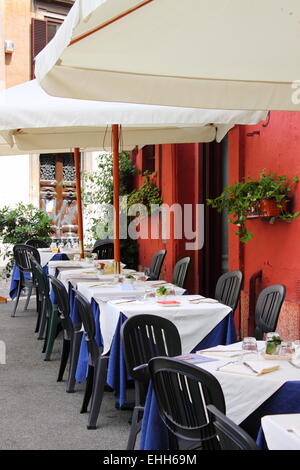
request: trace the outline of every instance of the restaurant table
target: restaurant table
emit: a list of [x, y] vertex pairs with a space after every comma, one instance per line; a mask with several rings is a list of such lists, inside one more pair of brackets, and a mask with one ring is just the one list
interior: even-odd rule
[[38, 248], [38, 250], [40, 254], [41, 261], [41, 265], [44, 266], [48, 264], [50, 260], [53, 260], [53, 255], [56, 254], [61, 255], [65, 255], [65, 256], [61, 258], [57, 258], [59, 261], [60, 259], [67, 260], [73, 260], [73, 259], [75, 255], [79, 256], [81, 254], [80, 253], [79, 249], [69, 248], [60, 248], [60, 249], [59, 253], [53, 253], [51, 249], [49, 248]]
[[[143, 296], [146, 290], [157, 287], [162, 284], [168, 288], [172, 287], [178, 295], [182, 295], [186, 290], [163, 281], [138, 281], [134, 283], [112, 283], [113, 279], [107, 275], [102, 277], [98, 282], [88, 282], [86, 279], [85, 282], [76, 282], [76, 289], [91, 302], [92, 309], [96, 325], [100, 328], [96, 338], [99, 346], [104, 346], [102, 336], [100, 332], [101, 330], [100, 310], [105, 310], [106, 304], [110, 299], [129, 297], [134, 298]], [[86, 380], [88, 365], [88, 355], [85, 337], [82, 338], [81, 348], [77, 367], [76, 378], [77, 383]], [[115, 315], [108, 321], [111, 327], [109, 332], [105, 331], [105, 348], [103, 353], [106, 354], [109, 352], [113, 339], [114, 332], [117, 330], [118, 320]], [[120, 359], [120, 380], [123, 385], [124, 395], [126, 395], [126, 389], [127, 375], [124, 363], [123, 356]], [[78, 320], [76, 302], [74, 302], [71, 315], [74, 320]], [[121, 406], [125, 400], [121, 400]]]
[[300, 450], [300, 416], [299, 412], [294, 414], [285, 414], [265, 416], [262, 419], [261, 423], [268, 449], [271, 450]]
[[[16, 264], [14, 264], [11, 277], [11, 280], [9, 292], [11, 299], [13, 299], [16, 297], [19, 283], [20, 281], [20, 271]], [[57, 253], [55, 254], [51, 253], [52, 257], [51, 260], [68, 260], [68, 258], [67, 254], [63, 253]], [[42, 263], [42, 258], [41, 260], [41, 264], [46, 274], [48, 274], [48, 264], [47, 264], [49, 260], [44, 264]], [[25, 273], [25, 277], [28, 279], [32, 279], [30, 273]], [[45, 258], [43, 258], [43, 262], [45, 261]]]
[[107, 377], [107, 383], [114, 391], [120, 407], [126, 402], [126, 385], [129, 379], [126, 368], [121, 341], [121, 328], [126, 319], [134, 315], [144, 313], [157, 315], [171, 320], [177, 328], [181, 338], [183, 355], [201, 347], [205, 348], [220, 343], [227, 344], [236, 340], [236, 335], [231, 308], [219, 303], [211, 303], [191, 304], [189, 301], [200, 296], [181, 295], [174, 298], [181, 302], [180, 306], [172, 307], [163, 307], [156, 303], [150, 301], [115, 305], [112, 301], [101, 304], [101, 299], [94, 297], [100, 306], [100, 327], [103, 344], [103, 354], [110, 352]]
[[[236, 359], [221, 358], [217, 361], [202, 363], [201, 368], [208, 370], [217, 378], [222, 388], [225, 399], [227, 416], [244, 429], [255, 439], [260, 447], [264, 447], [263, 437], [260, 429], [261, 419], [264, 415], [290, 413], [300, 413], [300, 371], [286, 361], [274, 361], [280, 366], [279, 370], [259, 376], [216, 371], [216, 369], [227, 362]], [[142, 432], [140, 448], [144, 450], [168, 450], [168, 436], [165, 426], [159, 416], [153, 389], [149, 386], [142, 426]], [[241, 343], [229, 345], [229, 349], [241, 349]], [[258, 342], [259, 349], [263, 349], [265, 342]], [[269, 365], [269, 361], [264, 362]]]

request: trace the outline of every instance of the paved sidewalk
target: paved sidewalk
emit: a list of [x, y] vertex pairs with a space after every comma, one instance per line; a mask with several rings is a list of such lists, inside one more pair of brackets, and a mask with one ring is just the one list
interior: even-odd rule
[[[7, 356], [6, 365], [0, 365], [0, 450], [19, 450], [60, 449], [65, 450], [80, 449], [106, 450], [125, 449], [130, 427], [128, 423], [130, 412], [115, 410], [115, 399], [113, 393], [105, 392], [97, 430], [86, 430], [87, 415], [79, 413], [83, 396], [84, 384], [78, 384], [76, 393], [70, 395], [65, 392], [66, 382], [57, 383], [56, 379], [59, 365], [59, 354], [61, 341], [57, 340], [54, 348], [53, 359], [49, 362], [44, 362], [41, 352], [42, 342], [37, 340], [34, 331], [36, 316], [34, 309], [22, 312], [23, 300], [15, 318], [11, 318], [10, 314], [12, 306], [11, 302], [0, 304], [0, 340], [5, 341], [7, 350]], [[31, 306], [35, 303], [32, 299]]]

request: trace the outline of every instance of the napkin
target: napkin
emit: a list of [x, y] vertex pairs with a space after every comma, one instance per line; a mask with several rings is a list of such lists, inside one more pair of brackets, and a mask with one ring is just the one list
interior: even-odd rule
[[266, 361], [253, 361], [249, 362], [243, 361], [245, 362], [232, 362], [218, 368], [219, 371], [233, 373], [237, 374], [254, 376], [258, 376], [272, 372], [279, 369], [280, 366], [274, 362], [266, 364]]
[[230, 358], [232, 357], [236, 357], [240, 356], [244, 354], [244, 351], [240, 349], [235, 349], [231, 347], [233, 346], [227, 348], [224, 346], [220, 345], [213, 348], [206, 350], [200, 350], [196, 352], [198, 354], [207, 356], [226, 357]]
[[189, 354], [175, 357], [178, 359], [185, 361], [186, 361], [190, 364], [198, 364], [206, 362], [218, 361], [217, 360], [216, 358], [200, 357], [199, 356], [199, 355], [192, 353]]
[[201, 298], [197, 299], [194, 299], [190, 300], [190, 303], [196, 303], [194, 304], [203, 303], [219, 303], [218, 300], [210, 298]]
[[181, 302], [175, 301], [157, 301], [157, 304], [159, 304], [159, 306], [168, 307], [175, 307], [181, 305]]
[[167, 282], [163, 280], [155, 280], [157, 281], [153, 280], [155, 281], [147, 281], [147, 284], [149, 284], [149, 286], [154, 286], [152, 287], [161, 286], [167, 284]]
[[[123, 304], [128, 303], [137, 303], [136, 299], [132, 298], [121, 298], [123, 299], [113, 300], [109, 303], [111, 303], [115, 305]], [[140, 302], [141, 304], [144, 302]]]

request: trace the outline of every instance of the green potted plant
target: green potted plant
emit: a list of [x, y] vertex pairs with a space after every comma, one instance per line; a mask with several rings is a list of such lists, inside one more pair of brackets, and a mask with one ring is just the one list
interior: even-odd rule
[[154, 183], [154, 179], [150, 180], [151, 175], [155, 174], [149, 174], [146, 172], [142, 175], [146, 178], [143, 184], [138, 190], [133, 190], [128, 196], [127, 202], [128, 208], [135, 204], [140, 204], [144, 206], [147, 210], [148, 214], [151, 214], [154, 206], [156, 208], [162, 204], [162, 200], [160, 190]]
[[269, 218], [272, 223], [276, 218], [290, 223], [299, 213], [288, 210], [288, 204], [293, 187], [298, 181], [297, 175], [291, 180], [284, 175], [278, 177], [273, 173], [267, 174], [265, 169], [260, 173], [258, 181], [247, 177], [240, 182], [233, 183], [225, 188], [221, 195], [214, 199], [208, 199], [206, 203], [219, 211], [226, 210], [229, 216], [229, 222], [237, 225], [238, 229], [236, 233], [240, 238], [240, 242], [247, 242], [252, 239], [252, 231], [246, 228], [246, 221], [250, 218]]
[[9, 260], [1, 273], [2, 277], [9, 277], [13, 266], [14, 261], [12, 249], [12, 245], [25, 243], [29, 239], [37, 238], [45, 240], [50, 244], [51, 240], [50, 236], [54, 233], [52, 226], [53, 226], [53, 220], [42, 210], [35, 207], [31, 204], [27, 204], [19, 203], [14, 209], [7, 206], [3, 207], [0, 211], [0, 238], [2, 245], [0, 252], [4, 259]]

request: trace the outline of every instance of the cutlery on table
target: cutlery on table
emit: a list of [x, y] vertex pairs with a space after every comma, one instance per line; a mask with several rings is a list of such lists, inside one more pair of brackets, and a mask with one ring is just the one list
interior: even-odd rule
[[224, 367], [230, 364], [234, 364], [237, 362], [235, 361], [230, 361], [220, 366], [215, 370], [218, 371]]
[[260, 374], [258, 373], [260, 372], [255, 369], [249, 364], [245, 362], [243, 362], [243, 366], [244, 365], [252, 371], [253, 373], [258, 374]]

